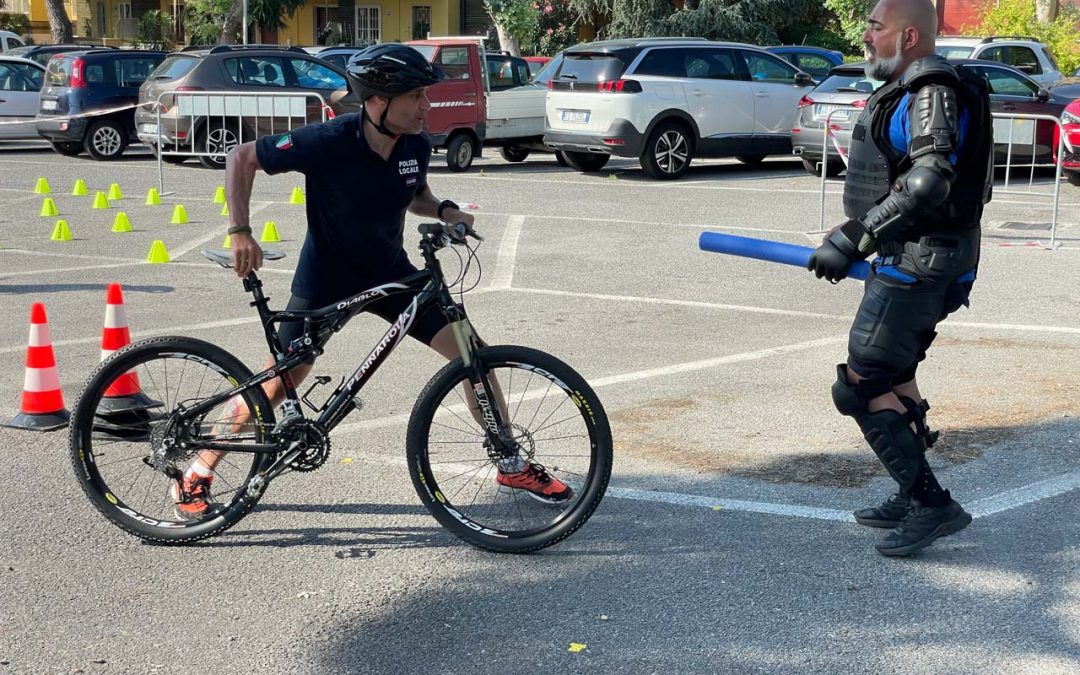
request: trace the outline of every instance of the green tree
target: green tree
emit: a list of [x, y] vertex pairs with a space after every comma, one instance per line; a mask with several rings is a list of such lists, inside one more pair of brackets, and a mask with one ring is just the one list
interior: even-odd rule
[[710, 39], [740, 41], [761, 44], [771, 44], [792, 40], [792, 33], [802, 32], [804, 37], [810, 32], [802, 22], [816, 13], [824, 19], [826, 15], [821, 11], [820, 2], [813, 0], [701, 0], [697, 10], [674, 12], [664, 22], [665, 34], [705, 37]]
[[823, 5], [835, 15], [839, 23], [839, 33], [848, 45], [847, 51], [862, 51], [861, 35], [866, 30], [867, 20], [877, 1], [878, 0], [826, 0]]
[[[188, 0], [185, 4], [185, 26], [190, 44], [209, 45], [218, 43], [226, 26], [226, 22], [234, 4], [233, 0]], [[239, 37], [238, 31], [233, 33], [231, 43], [235, 43]]]
[[141, 48], [159, 50], [169, 50], [173, 48], [173, 38], [172, 33], [173, 15], [157, 10], [150, 10], [138, 19], [138, 29], [136, 41]]
[[499, 40], [501, 49], [515, 56], [521, 56], [521, 43], [530, 40], [536, 33], [539, 23], [540, 6], [532, 0], [485, 0], [485, 6], [495, 25]]

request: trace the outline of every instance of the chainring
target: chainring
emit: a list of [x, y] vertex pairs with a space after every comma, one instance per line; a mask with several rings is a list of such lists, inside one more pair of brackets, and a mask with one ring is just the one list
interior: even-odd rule
[[286, 447], [291, 446], [293, 442], [302, 442], [303, 452], [289, 464], [289, 468], [298, 472], [312, 472], [324, 465], [329, 456], [331, 447], [329, 436], [312, 421], [305, 419], [296, 419], [286, 424], [284, 428], [278, 434]]

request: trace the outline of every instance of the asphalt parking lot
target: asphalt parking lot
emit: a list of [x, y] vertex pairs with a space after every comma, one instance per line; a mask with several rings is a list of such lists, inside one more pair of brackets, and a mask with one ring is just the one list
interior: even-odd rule
[[[222, 536], [183, 549], [148, 546], [108, 524], [80, 492], [67, 457], [67, 434], [0, 430], [0, 673], [344, 672], [535, 673], [867, 672], [1076, 673], [1080, 668], [1080, 471], [1076, 459], [1080, 444], [1080, 188], [1062, 185], [1056, 250], [1046, 249], [1051, 211], [1045, 174], [1013, 188], [1041, 195], [998, 193], [987, 211], [979, 276], [970, 307], [944, 323], [920, 377], [943, 439], [928, 456], [943, 483], [977, 517], [970, 527], [909, 559], [882, 559], [871, 546], [878, 533], [852, 523], [848, 512], [888, 495], [892, 487], [851, 421], [836, 413], [828, 393], [861, 290], [855, 281], [830, 286], [803, 270], [698, 251], [699, 232], [713, 230], [809, 245], [817, 240], [819, 182], [794, 161], [778, 157], [752, 169], [730, 160], [701, 162], [676, 184], [650, 181], [634, 162], [613, 161], [600, 173], [580, 176], [544, 155], [509, 165], [492, 153], [467, 173], [451, 174], [436, 156], [428, 179], [437, 195], [475, 204], [483, 276], [465, 301], [474, 324], [489, 343], [517, 343], [549, 351], [576, 367], [596, 389], [611, 419], [616, 455], [610, 491], [589, 523], [569, 540], [535, 555], [503, 556], [473, 549], [442, 530], [419, 503], [404, 464], [405, 419], [423, 385], [441, 365], [439, 357], [412, 343], [403, 344], [360, 396], [366, 405], [334, 434], [331, 460], [316, 473], [283, 475], [246, 519]], [[163, 205], [144, 206], [146, 191], [157, 186], [157, 165], [144, 153], [106, 164], [6, 143], [0, 154], [0, 421], [18, 413], [31, 302], [45, 302], [67, 407], [99, 359], [106, 284], [122, 282], [133, 336], [184, 334], [218, 343], [253, 367], [265, 357], [256, 318], [236, 277], [201, 258], [198, 251], [220, 245], [227, 224], [211, 197], [225, 176], [193, 165], [165, 166]], [[288, 256], [262, 274], [274, 303], [284, 303], [305, 230], [303, 207], [286, 203], [301, 176], [258, 176], [253, 197], [253, 226], [275, 220]], [[339, 376], [354, 368], [385, 330], [378, 318], [360, 318], [332, 342], [315, 372]], [[78, 177], [95, 193], [118, 181], [125, 198], [106, 211], [68, 193]], [[40, 217], [42, 197], [32, 193], [38, 176], [49, 179], [60, 217]], [[840, 181], [829, 181], [825, 222], [840, 222]], [[144, 262], [154, 240], [164, 242], [174, 262], [155, 266]], [[49, 241], [56, 219], [67, 219], [73, 241]], [[133, 224], [130, 234], [109, 231], [121, 208]], [[168, 223], [177, 203], [186, 206], [189, 224]], [[409, 216], [405, 242], [414, 249], [416, 218]]]

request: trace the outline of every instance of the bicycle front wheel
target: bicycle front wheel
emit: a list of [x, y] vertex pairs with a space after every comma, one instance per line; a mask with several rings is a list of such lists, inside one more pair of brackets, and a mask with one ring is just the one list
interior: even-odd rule
[[[599, 505], [609, 481], [612, 462], [612, 440], [606, 413], [592, 389], [571, 367], [549, 354], [520, 346], [496, 346], [477, 350], [476, 363], [502, 409], [516, 448], [515, 458], [494, 453], [475, 406], [468, 370], [460, 358], [446, 365], [428, 384], [413, 408], [407, 435], [407, 456], [413, 483], [423, 503], [443, 526], [473, 545], [498, 552], [529, 553], [564, 540], [584, 524]], [[535, 479], [546, 477], [566, 488], [555, 499], [537, 489], [553, 483]], [[515, 478], [523, 468], [532, 473], [529, 480]]]
[[[253, 376], [248, 368], [228, 352], [207, 342], [183, 337], [158, 337], [131, 344], [101, 363], [90, 377], [78, 399], [70, 423], [70, 451], [77, 478], [92, 503], [115, 525], [141, 538], [158, 543], [188, 543], [219, 533], [233, 525], [254, 507], [256, 500], [248, 494], [247, 485], [273, 457], [251, 452], [218, 453], [199, 449], [200, 442], [223, 441], [240, 445], [262, 443], [274, 423], [272, 409], [261, 387], [255, 386], [219, 403], [198, 419], [188, 422], [177, 417], [181, 412], [227, 391]], [[213, 468], [205, 510], [195, 514], [177, 507], [184, 499], [176, 480], [197, 460]]]

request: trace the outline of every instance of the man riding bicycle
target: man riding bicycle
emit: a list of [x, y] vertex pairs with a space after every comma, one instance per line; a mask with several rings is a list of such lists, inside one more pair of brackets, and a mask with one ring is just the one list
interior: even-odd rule
[[[347, 70], [363, 101], [363, 111], [236, 146], [226, 157], [226, 187], [233, 265], [241, 279], [261, 267], [263, 255], [249, 225], [250, 199], [256, 170], [272, 174], [296, 171], [305, 174], [308, 229], [291, 288], [287, 310], [316, 310], [417, 271], [402, 246], [405, 212], [471, 227], [475, 219], [449, 200], [440, 201], [433, 195], [426, 178], [432, 147], [423, 130], [431, 104], [426, 93], [443, 76], [417, 50], [396, 43], [371, 46], [353, 58]], [[202, 451], [171, 489], [177, 517], [185, 521], [200, 518], [213, 506], [210, 489], [222, 452]], [[570, 499], [574, 492], [539, 465], [519, 458], [514, 463], [500, 464], [495, 480], [504, 487], [523, 490], [538, 500], [556, 504]], [[461, 356], [445, 316], [430, 310], [414, 320], [407, 334], [451, 360]], [[372, 306], [371, 311], [392, 323], [411, 301], [410, 295], [389, 295]], [[278, 336], [283, 349], [304, 333], [302, 322], [283, 322]], [[277, 377], [262, 386], [275, 407], [284, 400], [284, 387]], [[248, 422], [249, 412], [239, 396], [232, 401], [231, 426]], [[311, 370], [314, 359], [289, 371], [294, 386], [301, 384]], [[275, 364], [272, 358], [264, 364], [264, 369]]]

